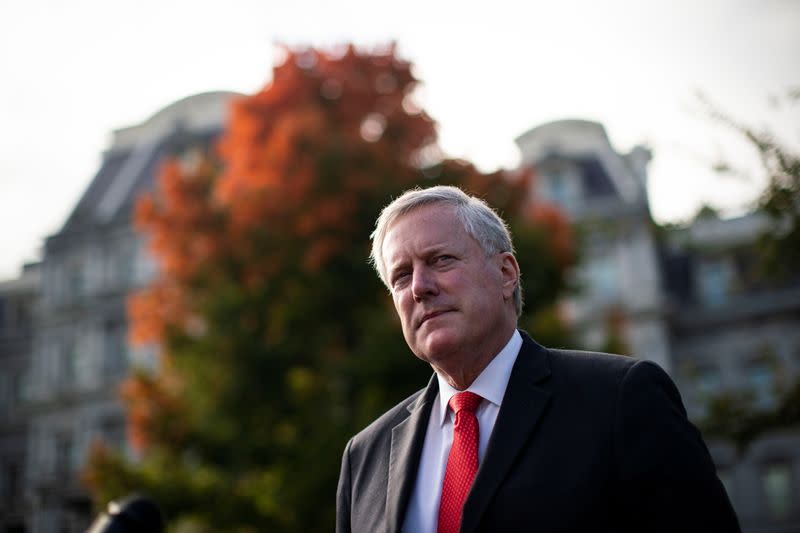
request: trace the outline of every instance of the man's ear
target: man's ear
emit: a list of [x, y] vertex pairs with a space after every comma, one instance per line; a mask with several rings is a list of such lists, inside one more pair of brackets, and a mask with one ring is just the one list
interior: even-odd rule
[[500, 271], [502, 278], [502, 285], [503, 295], [505, 299], [511, 299], [516, 288], [520, 281], [520, 269], [516, 259], [512, 253], [508, 252], [501, 252], [498, 256]]

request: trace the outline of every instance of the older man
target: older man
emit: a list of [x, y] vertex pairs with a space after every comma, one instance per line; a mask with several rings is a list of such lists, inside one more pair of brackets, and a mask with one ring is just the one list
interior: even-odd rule
[[678, 393], [668, 376], [654, 363], [612, 355], [545, 349], [515, 327], [521, 309], [520, 272], [507, 226], [487, 204], [453, 187], [441, 186], [407, 192], [383, 209], [373, 234], [372, 261], [394, 300], [406, 342], [417, 357], [429, 363], [435, 372], [426, 388], [404, 400], [350, 440], [344, 453], [337, 497], [337, 532], [398, 531], [424, 533], [532, 531], [699, 532], [739, 531], [737, 520], [699, 433], [688, 421]]

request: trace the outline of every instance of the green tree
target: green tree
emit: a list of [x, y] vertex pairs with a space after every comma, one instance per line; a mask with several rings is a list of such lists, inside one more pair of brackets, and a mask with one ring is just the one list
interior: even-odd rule
[[[767, 179], [766, 186], [752, 207], [768, 216], [770, 227], [760, 236], [757, 245], [759, 267], [754, 277], [774, 287], [798, 283], [800, 270], [800, 155], [767, 128], [760, 129], [744, 123], [718, 108], [701, 95], [700, 100], [710, 118], [739, 133], [758, 156]], [[800, 426], [800, 378], [795, 378], [789, 386], [779, 387], [776, 381], [775, 393], [778, 399], [776, 408], [767, 410], [755, 409], [752, 405], [752, 395], [745, 391], [725, 391], [709, 399], [708, 416], [699, 424], [706, 435], [730, 438], [740, 449], [744, 449], [755, 439], [766, 432], [780, 428]], [[800, 88], [786, 92], [783, 104], [773, 98], [774, 105], [796, 105], [800, 98]], [[738, 175], [742, 172], [723, 161], [715, 166], [716, 171]], [[698, 215], [717, 216], [704, 206]]]
[[752, 395], [745, 392], [726, 391], [710, 398], [708, 413], [704, 420], [698, 425], [706, 436], [719, 437], [731, 440], [740, 450], [744, 450], [758, 437], [771, 431], [785, 428], [800, 427], [800, 380], [796, 380], [781, 396], [779, 401], [774, 409], [763, 410], [755, 409], [752, 404]]
[[[800, 270], [800, 155], [785, 142], [780, 139], [768, 128], [758, 128], [740, 121], [720, 110], [701, 95], [700, 100], [711, 118], [739, 133], [758, 156], [767, 179], [765, 188], [755, 203], [755, 208], [768, 216], [771, 222], [769, 229], [761, 236], [760, 243], [764, 269], [767, 274], [779, 278], [794, 277]], [[800, 98], [800, 89], [794, 89], [787, 92], [784, 105], [796, 105]], [[742, 174], [725, 161], [714, 166], [716, 170], [725, 173]], [[779, 99], [774, 99], [774, 105], [779, 105]]]
[[161, 504], [175, 530], [190, 525], [200, 531], [331, 531], [340, 455], [348, 437], [426, 382], [431, 370], [407, 351], [388, 293], [367, 263], [370, 231], [382, 206], [409, 187], [440, 183], [457, 184], [488, 199], [514, 223], [521, 258], [536, 258], [524, 278], [529, 315], [551, 304], [563, 284], [562, 273], [572, 259], [570, 233], [564, 219], [553, 208], [529, 201], [529, 174], [482, 173], [464, 161], [444, 160], [425, 166], [426, 154], [435, 153], [435, 124], [411, 99], [416, 82], [410, 64], [398, 58], [393, 47], [368, 53], [349, 48], [333, 53], [314, 50], [287, 50], [286, 61], [274, 68], [272, 80], [262, 91], [236, 101], [218, 152], [212, 150], [200, 164], [188, 170], [171, 161], [163, 165], [157, 190], [140, 201], [136, 219], [161, 267], [158, 279], [130, 300], [131, 332], [136, 341], [159, 343], [162, 362], [159, 372], [134, 374], [124, 386], [131, 436], [142, 458], [132, 463], [98, 445], [85, 476], [99, 504], [134, 490], [147, 492]]

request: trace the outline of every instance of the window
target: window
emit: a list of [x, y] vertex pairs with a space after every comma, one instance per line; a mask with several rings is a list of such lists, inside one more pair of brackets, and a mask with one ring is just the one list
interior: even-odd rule
[[142, 284], [151, 280], [156, 276], [158, 269], [157, 265], [154, 259], [147, 251], [146, 247], [141, 243], [137, 245], [133, 254], [134, 268], [134, 278], [132, 281], [136, 284]]
[[2, 408], [12, 410], [22, 402], [24, 393], [25, 383], [25, 377], [22, 371], [16, 371], [11, 370], [5, 375], [0, 376], [0, 400], [2, 400]]
[[774, 406], [776, 399], [774, 392], [775, 388], [775, 374], [773, 364], [767, 359], [761, 358], [750, 362], [745, 369], [745, 377], [748, 390], [752, 392], [754, 407], [761, 409], [768, 409]]
[[22, 371], [17, 373], [13, 374], [10, 385], [10, 399], [13, 407], [20, 404], [26, 399], [28, 384], [28, 375]]
[[10, 387], [10, 377], [5, 376], [7, 375], [0, 374], [0, 412], [7, 411], [12, 407]]
[[766, 507], [771, 517], [775, 519], [782, 519], [788, 516], [791, 511], [792, 501], [791, 472], [791, 464], [784, 462], [779, 462], [766, 465], [763, 470], [761, 475], [762, 487], [764, 492]]
[[571, 199], [569, 195], [569, 190], [568, 185], [563, 174], [559, 172], [552, 172], [550, 175], [549, 186], [550, 184], [550, 195], [553, 202], [565, 207], [569, 207]]
[[85, 289], [85, 281], [81, 266], [80, 264], [75, 264], [70, 266], [67, 273], [67, 285], [69, 293], [72, 297], [77, 297], [83, 294]]
[[4, 464], [2, 475], [2, 501], [6, 503], [13, 503], [19, 498], [22, 491], [21, 482], [21, 467], [17, 464], [10, 463], [5, 465]]
[[115, 289], [125, 289], [132, 283], [136, 266], [135, 261], [135, 253], [130, 243], [126, 239], [122, 238], [116, 241], [107, 249], [108, 259], [106, 262], [107, 274], [108, 286]]
[[794, 350], [794, 360], [796, 369], [800, 372], [800, 342], [796, 342]]
[[110, 416], [101, 421], [100, 426], [100, 432], [104, 441], [115, 449], [119, 450], [123, 449], [126, 441], [126, 432], [124, 419]]
[[103, 328], [104, 346], [103, 364], [106, 376], [115, 377], [122, 376], [127, 369], [128, 353], [126, 339], [126, 329], [124, 323], [119, 321], [106, 321]]
[[726, 303], [730, 295], [733, 278], [733, 271], [729, 262], [724, 259], [715, 259], [701, 263], [698, 270], [700, 299], [705, 304], [712, 307], [716, 307]]
[[20, 299], [16, 303], [16, 313], [15, 321], [16, 331], [28, 333], [32, 326], [32, 318], [31, 305], [28, 300]]
[[135, 265], [136, 258], [135, 253], [130, 244], [126, 243], [118, 249], [119, 259], [119, 279], [123, 287], [128, 288], [134, 279]]
[[66, 339], [63, 343], [61, 347], [60, 359], [59, 363], [60, 367], [60, 375], [55, 378], [64, 386], [70, 386], [75, 382], [77, 375], [77, 352], [75, 340], [70, 339]]
[[547, 193], [548, 199], [568, 212], [574, 212], [580, 207], [581, 193], [579, 176], [571, 169], [567, 167], [561, 167], [546, 172]]
[[721, 387], [721, 373], [718, 367], [708, 364], [697, 367], [695, 381], [697, 393], [702, 397], [706, 399], [718, 393]]
[[609, 249], [599, 250], [589, 255], [586, 267], [588, 276], [589, 290], [596, 299], [603, 301], [613, 300], [619, 296], [620, 292], [619, 274], [616, 262], [616, 257], [613, 252], [613, 248], [611, 245]]
[[150, 343], [149, 344], [132, 347], [130, 353], [130, 361], [139, 370], [149, 373], [155, 372], [159, 367], [159, 358], [156, 344]]
[[62, 280], [63, 273], [62, 269], [57, 267], [54, 260], [46, 262], [44, 273], [44, 281], [43, 292], [47, 302], [56, 303], [62, 303], [64, 296], [63, 278]]
[[723, 387], [722, 375], [720, 369], [715, 365], [705, 362], [701, 362], [695, 366], [687, 373], [689, 378], [688, 384], [691, 388], [691, 392], [687, 397], [687, 406], [690, 412], [690, 417], [697, 420], [703, 419], [708, 416], [712, 400], [719, 395]]
[[65, 433], [57, 434], [54, 441], [55, 447], [55, 464], [54, 462], [55, 474], [58, 476], [67, 476], [71, 474], [72, 470], [72, 458], [74, 451], [72, 438], [69, 434]]
[[179, 152], [178, 161], [182, 169], [190, 175], [196, 169], [197, 169], [202, 162], [205, 156], [204, 151], [198, 144], [194, 146], [189, 146]]

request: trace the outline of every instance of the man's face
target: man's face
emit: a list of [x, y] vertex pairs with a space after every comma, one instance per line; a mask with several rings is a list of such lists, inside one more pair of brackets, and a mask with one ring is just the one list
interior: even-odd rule
[[466, 231], [451, 206], [439, 203], [422, 206], [396, 219], [389, 227], [382, 249], [389, 285], [407, 343], [416, 355], [439, 369], [451, 370], [474, 365], [477, 358], [493, 357], [508, 340], [516, 322], [512, 296], [518, 277], [518, 267], [511, 253], [501, 253], [487, 258], [482, 248]]

